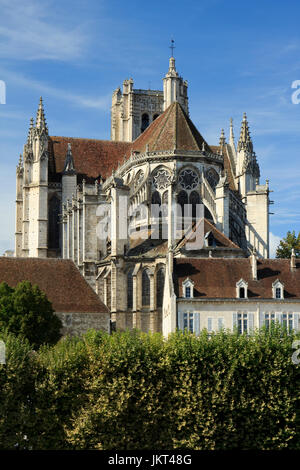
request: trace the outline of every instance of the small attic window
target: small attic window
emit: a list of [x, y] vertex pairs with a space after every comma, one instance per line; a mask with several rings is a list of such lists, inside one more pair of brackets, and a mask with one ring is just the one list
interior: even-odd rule
[[182, 284], [183, 292], [183, 296], [186, 298], [193, 298], [193, 292], [194, 282], [187, 278]]
[[248, 296], [247, 290], [248, 286], [248, 284], [242, 279], [236, 283], [236, 297], [242, 299], [246, 299]]
[[284, 285], [278, 280], [277, 280], [272, 284], [273, 298], [276, 299], [283, 299], [284, 297]]
[[205, 240], [205, 246], [207, 247], [211, 247], [215, 248], [217, 246], [215, 238], [212, 232], [213, 231], [210, 231], [206, 233], [204, 238]]

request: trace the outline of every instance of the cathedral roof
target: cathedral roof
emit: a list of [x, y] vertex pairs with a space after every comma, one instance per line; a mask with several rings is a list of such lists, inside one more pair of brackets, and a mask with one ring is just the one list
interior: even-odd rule
[[91, 178], [97, 178], [100, 174], [104, 179], [111, 175], [112, 171], [117, 169], [119, 163], [124, 162], [124, 156], [127, 150], [133, 144], [126, 142], [117, 142], [113, 141], [66, 137], [52, 136], [49, 139], [49, 179], [59, 173], [63, 172], [65, 163], [66, 156], [68, 149], [68, 144], [71, 144], [72, 152], [76, 173], [79, 175], [83, 175], [86, 179]]
[[[229, 248], [235, 250], [242, 251], [240, 247], [231, 240], [224, 234], [215, 227], [210, 221], [205, 218], [204, 221], [204, 235], [207, 235], [209, 232], [213, 236], [216, 246], [215, 248]], [[199, 222], [187, 233], [182, 239], [178, 244], [176, 248], [179, 249], [184, 249], [186, 244], [189, 242], [191, 243], [194, 237], [193, 234]], [[213, 250], [214, 248], [210, 246], [205, 247], [209, 250]]]
[[[178, 102], [174, 102], [159, 116], [151, 124], [132, 144], [131, 150], [134, 151], [145, 152], [148, 148], [148, 151], [165, 151], [174, 149], [188, 151], [202, 151], [203, 143], [205, 144], [205, 149], [211, 151], [209, 146], [194, 125]], [[131, 152], [128, 149], [127, 155]]]
[[248, 283], [248, 298], [268, 299], [272, 299], [272, 285], [277, 279], [284, 284], [284, 298], [291, 300], [300, 300], [300, 262], [296, 262], [296, 269], [291, 272], [290, 263], [290, 259], [261, 259], [257, 260], [257, 280], [253, 280], [251, 262], [250, 258], [197, 258], [175, 258], [174, 263], [175, 283], [177, 295], [182, 296], [182, 283], [188, 276], [194, 283], [194, 296], [198, 298], [236, 298], [236, 283], [241, 279]]
[[0, 282], [5, 282], [12, 287], [15, 287], [19, 282], [27, 280], [33, 284], [37, 284], [42, 291], [45, 292], [48, 298], [51, 302], [55, 311], [61, 313], [75, 312], [76, 313], [108, 313], [108, 309], [102, 302], [97, 295], [83, 277], [75, 265], [72, 260], [29, 258], [18, 258], [0, 257]]
[[[225, 171], [226, 169], [230, 189], [236, 192], [237, 188], [235, 183], [234, 170], [235, 172], [234, 165], [235, 165], [234, 158], [231, 148], [229, 144], [224, 144], [223, 148], [222, 148], [224, 167]], [[210, 148], [211, 148], [213, 153], [217, 153], [218, 155], [221, 150], [221, 146], [212, 146], [211, 144]]]
[[[145, 230], [147, 231], [137, 232], [130, 239], [130, 248], [127, 253], [127, 256], [139, 256], [152, 257], [160, 255], [165, 256], [168, 250], [168, 241], [165, 239], [159, 239], [154, 236], [151, 239], [151, 230]], [[204, 219], [204, 234], [210, 234], [213, 236], [216, 247], [209, 246], [205, 247], [206, 255], [207, 257], [209, 251], [228, 249], [238, 252], [235, 254], [240, 257], [243, 253], [242, 249], [222, 233], [210, 222], [206, 219]], [[183, 252], [187, 252], [185, 247], [188, 242], [192, 243], [193, 239], [193, 231], [190, 231], [188, 234], [178, 241], [175, 247], [175, 252], [181, 251]], [[190, 252], [195, 254], [194, 249]]]
[[[100, 175], [105, 179], [124, 162], [124, 156], [128, 158], [131, 152], [160, 151], [166, 151], [175, 149], [185, 151], [195, 151], [202, 152], [204, 147], [208, 152], [219, 153], [220, 146], [209, 146], [178, 102], [174, 102], [133, 142], [125, 142], [56, 136], [49, 137], [49, 180], [55, 182], [64, 169], [66, 156], [70, 143], [76, 172], [78, 176], [87, 180], [96, 178]], [[230, 187], [235, 190], [233, 174], [227, 149], [228, 145], [224, 145], [224, 166], [227, 170]]]

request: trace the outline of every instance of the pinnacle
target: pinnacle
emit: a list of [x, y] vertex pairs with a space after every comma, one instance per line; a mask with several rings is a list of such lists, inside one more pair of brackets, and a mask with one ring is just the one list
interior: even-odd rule
[[45, 130], [47, 133], [48, 131], [44, 112], [43, 103], [42, 97], [40, 97], [36, 120], [36, 128], [40, 130]]
[[234, 145], [234, 139], [233, 124], [233, 118], [230, 118], [230, 143]]
[[220, 137], [219, 144], [222, 148], [223, 145], [225, 145], [226, 141], [224, 130], [225, 129], [221, 129], [221, 133]]
[[65, 163], [63, 171], [64, 174], [75, 174], [75, 166], [73, 156], [72, 154], [71, 143], [68, 143], [67, 154], [66, 153]]
[[246, 113], [244, 112], [242, 121], [241, 128], [240, 136], [238, 144], [238, 150], [245, 147], [246, 148], [250, 151], [253, 152], [253, 145], [251, 139], [248, 123]]

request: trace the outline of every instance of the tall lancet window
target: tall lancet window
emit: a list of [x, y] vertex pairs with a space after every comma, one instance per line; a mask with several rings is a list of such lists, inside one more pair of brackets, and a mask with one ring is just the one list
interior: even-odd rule
[[[177, 219], [178, 229], [184, 230], [185, 225], [184, 224], [184, 217], [187, 216], [188, 208], [188, 196], [186, 192], [182, 190], [178, 195], [177, 200], [179, 207], [178, 205], [178, 210]], [[179, 205], [181, 209], [181, 211], [180, 212]]]
[[157, 273], [156, 282], [156, 294], [157, 298], [156, 299], [158, 308], [161, 308], [163, 304], [163, 295], [164, 289], [165, 275], [164, 268], [160, 268]]
[[48, 248], [53, 249], [60, 249], [60, 232], [59, 215], [61, 211], [60, 206], [60, 200], [56, 194], [49, 200], [48, 219]]
[[144, 132], [145, 130], [149, 125], [149, 115], [146, 113], [145, 112], [142, 116], [141, 123], [141, 132]]
[[142, 306], [149, 306], [150, 304], [150, 274], [148, 270], [146, 269], [145, 269], [142, 274]]
[[132, 309], [133, 305], [133, 269], [130, 269], [127, 274], [127, 307]]
[[[192, 219], [194, 223], [196, 221], [197, 209], [197, 205], [199, 205], [201, 201], [200, 202], [200, 197], [198, 192], [194, 191], [192, 191], [190, 195], [190, 196], [189, 200], [192, 207]], [[198, 208], [199, 214], [200, 212]]]

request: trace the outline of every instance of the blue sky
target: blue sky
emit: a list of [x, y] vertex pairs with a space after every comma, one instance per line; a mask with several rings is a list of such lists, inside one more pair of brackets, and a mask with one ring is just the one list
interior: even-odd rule
[[124, 79], [132, 77], [136, 88], [149, 88], [162, 89], [162, 78], [167, 71], [170, 39], [175, 38], [175, 53], [177, 70], [189, 84], [190, 117], [210, 144], [217, 144], [222, 126], [228, 138], [229, 118], [233, 117], [236, 136], [238, 140], [243, 112], [247, 112], [250, 129], [261, 170], [261, 182], [270, 179], [271, 197], [275, 202], [271, 209], [270, 224], [272, 246], [290, 230], [300, 231], [300, 106], [292, 103], [292, 82], [300, 79], [300, 45], [299, 26], [300, 4], [297, 0], [289, 1], [253, 0], [248, 2], [217, 0], [177, 1], [171, 0], [145, 2], [137, 1], [102, 0], [42, 1], [0, 0], [0, 80], [5, 81], [7, 89], [6, 104], [0, 104], [0, 254], [14, 246], [15, 167], [27, 135], [30, 117], [35, 117], [40, 95], [43, 96], [50, 135], [110, 139], [110, 104], [112, 91], [123, 83]]

